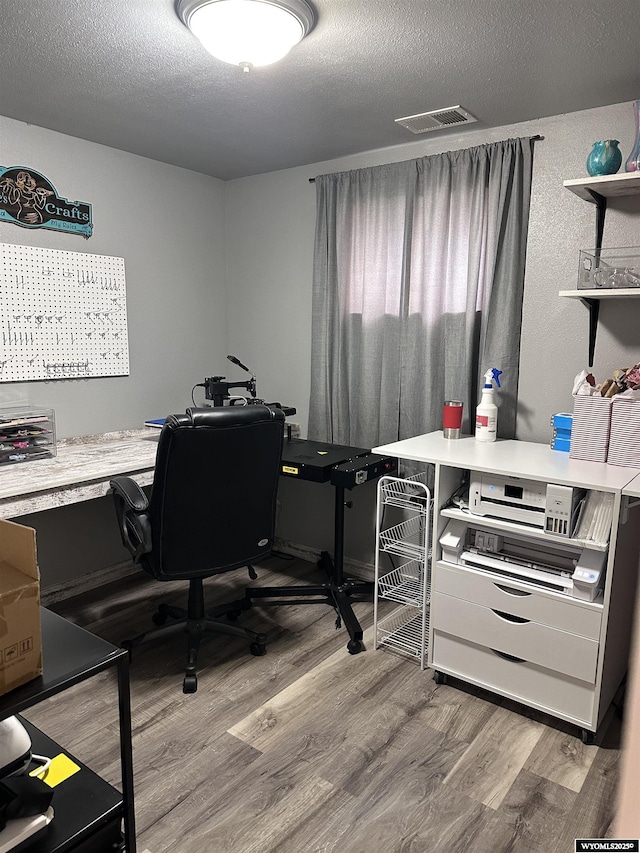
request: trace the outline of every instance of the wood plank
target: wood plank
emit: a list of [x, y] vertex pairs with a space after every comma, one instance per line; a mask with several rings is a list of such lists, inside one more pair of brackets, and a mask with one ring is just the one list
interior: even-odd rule
[[468, 749], [445, 779], [444, 784], [452, 786], [466, 795], [495, 809], [499, 807], [528, 757], [544, 731], [543, 725], [499, 706], [493, 713], [487, 724], [473, 741]]
[[577, 735], [575, 728], [571, 729], [568, 725], [559, 725], [557, 729], [547, 727], [525, 763], [524, 768], [541, 777], [576, 792], [580, 791], [595, 757], [596, 753], [592, 746], [586, 746]]
[[[326, 825], [326, 813], [337, 814], [350, 797], [327, 782], [308, 773], [303, 763], [294, 761], [276, 762], [268, 755], [262, 756], [249, 768], [241, 769], [230, 784], [220, 787], [211, 775], [187, 798], [177, 803], [159, 820], [144, 833], [145, 844], [151, 849], [161, 851], [175, 849], [183, 853], [201, 853], [205, 851], [241, 851], [245, 853], [276, 853], [286, 850], [307, 850], [306, 839], [312, 837]], [[166, 838], [180, 838], [179, 844], [172, 848], [166, 846]], [[192, 833], [186, 829], [192, 827], [198, 830]]]
[[[563, 786], [523, 769], [511, 786], [499, 808], [499, 814], [514, 830], [513, 848], [519, 850], [539, 851], [541, 839], [553, 839], [562, 834], [567, 815], [571, 812], [577, 797], [576, 793]], [[573, 850], [572, 846], [565, 850]]]
[[434, 785], [431, 777], [423, 778], [420, 772], [411, 773], [411, 765], [405, 762], [405, 773], [390, 780], [377, 791], [368, 788], [366, 797], [360, 797], [352, 806], [343, 825], [334, 827], [334, 836], [328, 829], [321, 840], [325, 846], [316, 845], [312, 850], [356, 853], [408, 853], [408, 851], [437, 853], [492, 853], [511, 851], [511, 843], [514, 833], [496, 811], [466, 797], [449, 786]]
[[573, 806], [566, 815], [562, 829], [557, 837], [554, 849], [559, 852], [573, 849], [574, 838], [607, 838], [613, 834], [613, 818], [616, 806], [616, 783], [619, 772], [619, 750], [621, 723], [617, 716], [613, 715], [609, 726], [602, 736], [601, 747], [591, 746], [596, 754], [580, 791], [576, 798]]

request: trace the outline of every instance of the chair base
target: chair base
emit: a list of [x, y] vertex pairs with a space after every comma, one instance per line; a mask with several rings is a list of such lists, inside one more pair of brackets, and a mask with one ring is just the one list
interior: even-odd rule
[[[207, 633], [220, 633], [245, 637], [251, 640], [249, 651], [257, 657], [266, 654], [266, 636], [243, 626], [231, 625], [215, 617], [226, 613], [229, 619], [236, 619], [242, 609], [246, 609], [251, 605], [243, 601], [218, 606], [212, 611], [205, 613], [203, 583], [203, 579], [190, 579], [188, 609], [161, 603], [151, 618], [157, 627], [120, 644], [131, 653], [133, 649], [152, 640], [183, 631], [187, 633], [187, 655], [183, 685], [183, 693], [194, 693], [197, 689], [197, 678], [196, 667], [199, 648], [202, 637]], [[168, 618], [175, 620], [166, 626], [165, 622]]]
[[374, 584], [364, 581], [359, 582], [337, 578], [333, 562], [328, 552], [322, 551], [318, 566], [327, 572], [328, 581], [320, 585], [269, 587], [252, 587], [245, 590], [245, 600], [250, 603], [254, 599], [265, 599], [264, 604], [278, 606], [305, 604], [327, 604], [334, 608], [336, 615], [336, 630], [343, 624], [351, 637], [346, 647], [350, 654], [356, 654], [364, 649], [362, 628], [352, 609], [352, 601], [370, 600]]

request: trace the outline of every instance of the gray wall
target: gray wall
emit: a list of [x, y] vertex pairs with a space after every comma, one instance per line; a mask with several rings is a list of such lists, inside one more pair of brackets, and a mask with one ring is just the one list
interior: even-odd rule
[[[390, 162], [516, 136], [543, 134], [544, 140], [536, 143], [524, 304], [517, 432], [520, 439], [547, 442], [550, 436], [549, 419], [554, 412], [571, 410], [571, 381], [587, 362], [588, 312], [578, 301], [558, 298], [558, 290], [575, 288], [579, 249], [594, 248], [595, 208], [563, 188], [563, 180], [585, 176], [585, 160], [594, 140], [616, 137], [626, 158], [635, 137], [631, 102], [492, 130], [468, 129], [457, 137], [429, 135], [407, 145], [224, 183], [203, 176], [0, 117], [0, 164], [30, 165], [47, 175], [62, 195], [93, 203], [95, 234], [91, 239], [0, 224], [0, 241], [122, 256], [126, 264], [131, 370], [129, 378], [0, 386], [0, 395], [29, 393], [31, 400], [54, 407], [62, 436], [137, 427], [145, 417], [186, 408], [192, 384], [215, 372], [245, 378], [226, 362], [226, 353], [235, 353], [257, 373], [259, 396], [296, 405], [302, 434], [306, 436], [309, 396], [311, 313], [311, 276], [316, 193], [308, 178], [323, 173]], [[122, 548], [106, 530], [113, 522], [100, 500], [91, 507], [73, 507], [23, 519], [37, 527], [43, 587], [122, 559]], [[278, 532], [281, 537], [317, 550], [332, 548], [333, 494], [330, 488], [283, 480]], [[594, 370], [599, 379], [640, 360], [640, 302], [602, 305]], [[354, 508], [347, 516], [346, 555], [360, 562], [372, 561], [374, 489], [366, 486], [351, 492]], [[640, 204], [637, 198], [609, 204], [604, 246], [640, 246]], [[72, 531], [66, 560], [60, 562], [59, 530]]]

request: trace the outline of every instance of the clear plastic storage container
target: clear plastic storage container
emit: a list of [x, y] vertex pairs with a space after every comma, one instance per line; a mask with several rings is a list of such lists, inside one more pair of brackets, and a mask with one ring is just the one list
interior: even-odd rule
[[579, 260], [578, 289], [620, 289], [640, 288], [640, 246], [631, 248], [611, 248], [596, 250], [581, 250]]
[[0, 410], [0, 465], [11, 464], [49, 457], [56, 456], [56, 439], [54, 410], [32, 406], [19, 406]]

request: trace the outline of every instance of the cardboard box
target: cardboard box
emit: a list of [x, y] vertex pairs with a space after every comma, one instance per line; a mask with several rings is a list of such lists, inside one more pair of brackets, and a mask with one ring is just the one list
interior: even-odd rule
[[0, 519], [0, 695], [5, 693], [42, 674], [42, 653], [40, 607], [40, 583], [36, 549], [36, 534], [34, 529], [16, 523]]

